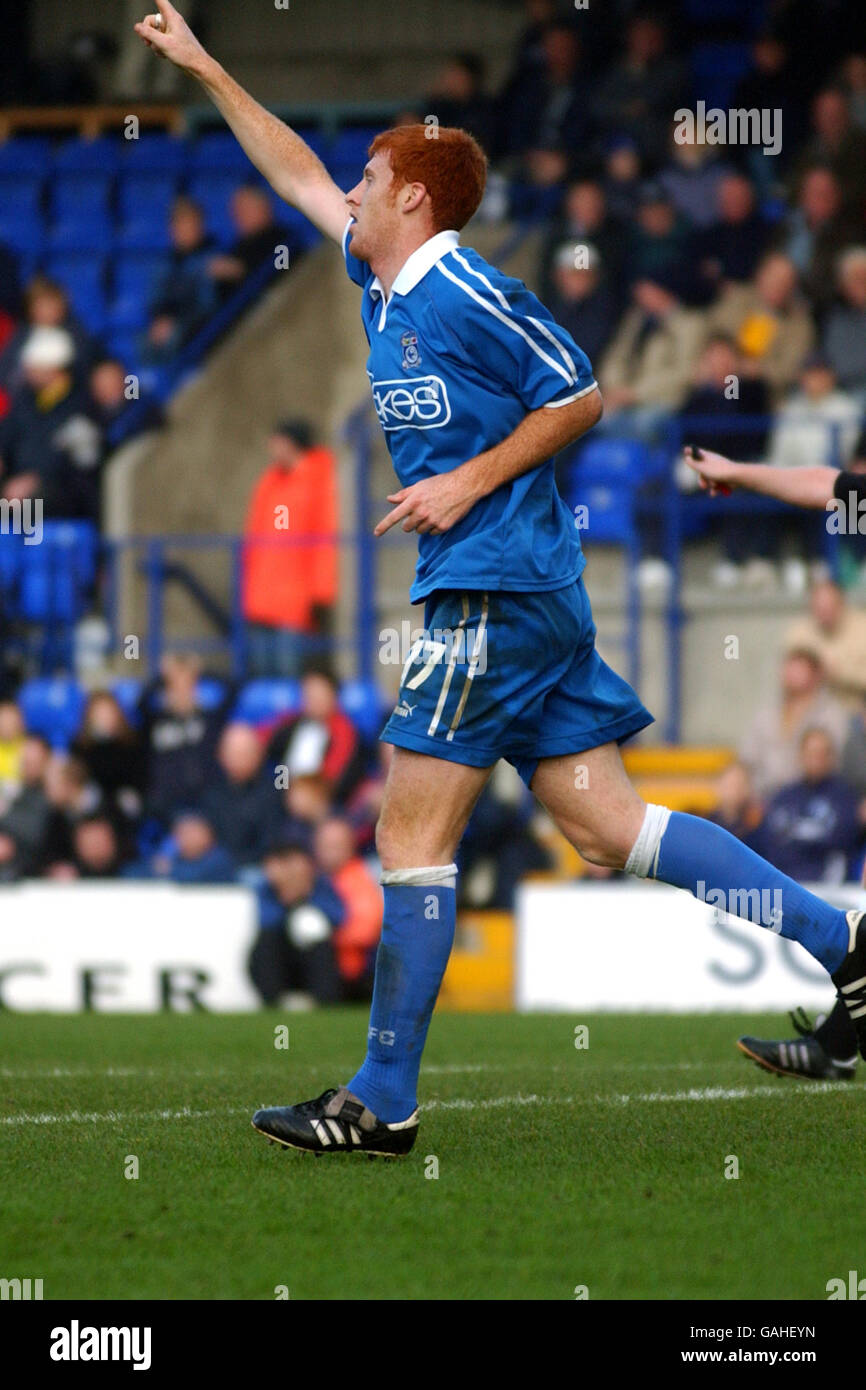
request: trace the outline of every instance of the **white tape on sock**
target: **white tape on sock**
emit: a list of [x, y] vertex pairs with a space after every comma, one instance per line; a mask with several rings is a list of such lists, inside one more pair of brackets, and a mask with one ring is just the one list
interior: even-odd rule
[[671, 814], [670, 808], [648, 803], [641, 829], [625, 864], [625, 871], [641, 878], [656, 877], [660, 844]]
[[457, 863], [442, 866], [400, 869], [387, 871], [383, 870], [380, 876], [380, 882], [386, 886], [440, 886], [456, 888]]

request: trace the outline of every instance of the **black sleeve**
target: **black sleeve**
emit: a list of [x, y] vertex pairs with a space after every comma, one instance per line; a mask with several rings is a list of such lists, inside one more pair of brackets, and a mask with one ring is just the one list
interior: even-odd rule
[[859, 501], [866, 498], [866, 474], [841, 470], [834, 481], [833, 495], [837, 499], [847, 503], [850, 493], [854, 493]]

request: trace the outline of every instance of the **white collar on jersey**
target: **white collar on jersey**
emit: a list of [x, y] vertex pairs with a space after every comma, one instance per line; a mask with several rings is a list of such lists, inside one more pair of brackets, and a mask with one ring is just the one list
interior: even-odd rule
[[[459, 232], [455, 230], [443, 230], [430, 238], [415, 250], [404, 263], [393, 282], [391, 294], [405, 295], [411, 291], [440, 259], [459, 244]], [[383, 289], [378, 277], [374, 277], [370, 285], [370, 293], [383, 298]]]

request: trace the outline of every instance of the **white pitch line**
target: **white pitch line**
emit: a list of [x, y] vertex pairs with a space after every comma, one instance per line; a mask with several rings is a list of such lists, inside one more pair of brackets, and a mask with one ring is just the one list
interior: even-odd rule
[[[467, 1111], [530, 1106], [620, 1105], [655, 1103], [685, 1103], [727, 1101], [755, 1098], [780, 1098], [865, 1089], [863, 1083], [839, 1081], [809, 1083], [805, 1086], [781, 1085], [761, 1085], [749, 1088], [693, 1088], [686, 1091], [576, 1096], [540, 1096], [535, 1094], [480, 1098], [432, 1099], [421, 1104], [422, 1114], [434, 1110], [452, 1110]], [[0, 1117], [0, 1125], [10, 1126], [31, 1125], [35, 1126], [71, 1123], [128, 1123], [191, 1119], [202, 1119], [249, 1114], [256, 1106], [228, 1107], [195, 1111], [191, 1107], [148, 1112], [88, 1112], [72, 1111], [66, 1114], [29, 1113]]]

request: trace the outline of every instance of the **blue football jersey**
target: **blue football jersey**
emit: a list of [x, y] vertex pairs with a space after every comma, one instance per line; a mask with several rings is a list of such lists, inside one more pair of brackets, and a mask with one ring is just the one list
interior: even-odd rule
[[[457, 231], [441, 231], [415, 251], [400, 270], [387, 303], [370, 266], [354, 257], [348, 247], [349, 222], [342, 242], [349, 277], [363, 289], [362, 318], [370, 349], [367, 367], [375, 406], [401, 486], [450, 470], [505, 440], [532, 409], [565, 405], [596, 387], [586, 355], [522, 282], [502, 274], [474, 251], [460, 246]], [[442, 535], [419, 535], [419, 557], [410, 599], [415, 602], [440, 589], [537, 591], [556, 590], [577, 580], [585, 564], [574, 519], [556, 490], [553, 460], [548, 460], [477, 502], [460, 522]]]

